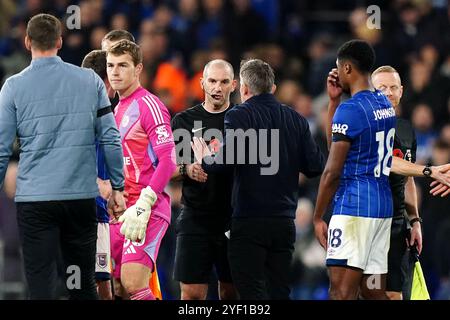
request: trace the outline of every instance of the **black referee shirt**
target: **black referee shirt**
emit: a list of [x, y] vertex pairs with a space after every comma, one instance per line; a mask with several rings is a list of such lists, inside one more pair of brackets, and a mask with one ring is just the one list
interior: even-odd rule
[[[416, 154], [417, 144], [414, 130], [410, 122], [404, 119], [397, 118], [395, 136], [393, 151], [393, 156], [399, 157], [403, 159], [414, 163], [416, 160]], [[395, 217], [402, 216], [406, 208], [405, 203], [405, 185], [407, 177], [400, 175], [390, 173], [389, 178], [393, 199], [393, 206], [394, 210], [393, 215]]]
[[[198, 214], [210, 214], [227, 216], [231, 216], [231, 199], [232, 175], [226, 172], [208, 174], [208, 180], [204, 183], [197, 182], [187, 177], [183, 180], [182, 195], [182, 203], [189, 208]], [[177, 135], [175, 135], [175, 144], [184, 144], [190, 149], [190, 144], [193, 136], [201, 136], [207, 129], [217, 129], [224, 132], [224, 121], [225, 113], [233, 107], [231, 106], [225, 111], [218, 113], [209, 113], [201, 103], [174, 116], [172, 120], [172, 131], [182, 128], [190, 132], [190, 141], [185, 141], [181, 138], [177, 139]], [[212, 142], [217, 149], [219, 144], [223, 142], [221, 137], [213, 137], [207, 141], [208, 145]], [[194, 163], [194, 157], [192, 152], [191, 155], [190, 163]], [[180, 151], [180, 156], [185, 156]], [[181, 159], [176, 161], [180, 163]]]

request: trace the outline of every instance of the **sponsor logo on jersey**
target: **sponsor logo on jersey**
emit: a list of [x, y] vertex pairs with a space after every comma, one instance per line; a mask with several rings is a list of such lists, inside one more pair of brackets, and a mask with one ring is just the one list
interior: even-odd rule
[[412, 156], [411, 149], [407, 149], [405, 154], [401, 149], [394, 149], [393, 152], [393, 156], [398, 157], [405, 160], [410, 161], [412, 161]]
[[193, 127], [192, 132], [193, 133], [195, 133], [207, 127], [200, 127], [202, 128], [198, 128], [194, 129]]
[[144, 234], [144, 238], [138, 242], [136, 241], [130, 241], [129, 239], [125, 239], [123, 247], [126, 248], [124, 255], [129, 254], [133, 254], [137, 253], [135, 247], [140, 247], [144, 245], [145, 243], [145, 236]]
[[341, 134], [346, 135], [346, 131], [348, 130], [348, 125], [346, 124], [337, 124], [335, 122], [332, 126], [332, 133], [337, 133]]
[[404, 159], [411, 162], [412, 160], [412, 156], [411, 149], [407, 149], [406, 153], [404, 157]]

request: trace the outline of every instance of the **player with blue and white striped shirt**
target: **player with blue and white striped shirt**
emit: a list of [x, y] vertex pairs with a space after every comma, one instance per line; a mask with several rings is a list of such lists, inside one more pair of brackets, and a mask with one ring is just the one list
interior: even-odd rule
[[[337, 69], [333, 71], [328, 79], [328, 90], [331, 108], [337, 108], [332, 121], [332, 139], [329, 158], [320, 183], [314, 219], [316, 235], [321, 243], [327, 250], [327, 262], [330, 278], [330, 299], [357, 299], [360, 283], [375, 284], [370, 289], [363, 285], [361, 290], [369, 292], [364, 297], [375, 299], [387, 298], [385, 292], [381, 285], [383, 281], [366, 281], [373, 275], [385, 276], [387, 272], [387, 260], [392, 212], [392, 197], [388, 178], [390, 172], [395, 131], [395, 112], [387, 98], [379, 91], [370, 91], [369, 74], [375, 59], [373, 49], [365, 41], [353, 40], [342, 45], [338, 52]], [[328, 228], [322, 217], [334, 195], [333, 215]], [[345, 90], [351, 94], [350, 100], [340, 103], [340, 97]]]
[[[327, 80], [327, 89], [329, 97], [327, 137], [330, 150], [328, 161], [320, 184], [314, 219], [315, 233], [322, 246], [327, 249], [327, 264], [330, 276], [330, 299], [356, 299], [359, 293], [366, 299], [388, 299], [385, 291], [390, 229], [393, 211], [392, 198], [388, 178], [390, 172], [406, 176], [425, 176], [433, 179], [431, 194], [445, 196], [450, 193], [450, 164], [434, 167], [417, 165], [396, 157], [392, 158], [392, 151], [395, 133], [395, 112], [387, 98], [379, 91], [370, 91], [369, 73], [375, 57], [372, 48], [364, 41], [354, 40], [346, 43], [338, 50], [337, 68], [331, 71]], [[335, 195], [333, 216], [328, 227], [321, 218]], [[351, 99], [341, 103], [340, 99], [344, 90], [352, 95]]]

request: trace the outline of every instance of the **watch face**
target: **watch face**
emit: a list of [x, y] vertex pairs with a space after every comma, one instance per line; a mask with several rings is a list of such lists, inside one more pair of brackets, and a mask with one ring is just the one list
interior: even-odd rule
[[432, 172], [430, 168], [429, 167], [425, 167], [423, 171], [423, 174], [428, 177], [430, 176]]

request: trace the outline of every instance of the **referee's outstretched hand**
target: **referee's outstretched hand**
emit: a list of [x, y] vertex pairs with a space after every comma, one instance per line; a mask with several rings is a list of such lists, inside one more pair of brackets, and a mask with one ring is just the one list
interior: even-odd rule
[[191, 143], [191, 147], [194, 153], [194, 156], [196, 160], [199, 164], [201, 164], [204, 157], [207, 157], [212, 155], [212, 153], [209, 149], [204, 139], [203, 138], [193, 137], [193, 141]]
[[442, 198], [450, 194], [450, 164], [446, 164], [440, 166], [432, 167], [432, 173], [431, 177], [435, 180], [430, 184], [432, 188], [429, 193], [435, 196], [440, 195]]

